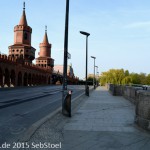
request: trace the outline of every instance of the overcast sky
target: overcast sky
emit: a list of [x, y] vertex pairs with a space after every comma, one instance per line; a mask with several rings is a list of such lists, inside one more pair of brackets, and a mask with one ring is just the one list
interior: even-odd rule
[[[99, 72], [107, 71], [112, 68], [117, 69], [127, 69], [131, 72], [141, 73], [139, 72], [150, 73], [150, 4], [150, 0], [70, 0], [69, 40], [69, 51], [71, 54], [71, 59], [67, 62], [72, 64], [76, 76], [83, 78], [85, 77], [85, 36], [81, 35], [78, 31], [85, 31], [90, 33], [89, 40], [88, 72], [93, 74], [93, 59], [89, 57], [92, 55], [96, 57], [96, 64], [99, 68]], [[26, 0], [26, 13], [28, 25], [32, 28], [32, 45], [36, 50], [36, 57], [38, 56], [39, 44], [42, 42], [45, 30], [45, 25], [47, 25], [49, 42], [52, 44], [52, 56], [55, 60], [55, 64], [63, 64], [64, 35], [65, 19], [65, 10], [66, 0]], [[0, 51], [3, 53], [8, 54], [8, 46], [13, 44], [14, 36], [14, 26], [18, 24], [22, 14], [23, 0], [0, 0]]]

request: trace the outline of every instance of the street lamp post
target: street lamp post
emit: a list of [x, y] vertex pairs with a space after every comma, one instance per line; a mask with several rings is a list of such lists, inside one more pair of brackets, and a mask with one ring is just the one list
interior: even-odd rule
[[90, 57], [94, 59], [94, 71], [93, 82], [94, 90], [95, 88], [95, 61], [96, 57], [92, 56]]
[[86, 80], [85, 91], [85, 95], [89, 96], [89, 88], [87, 82], [87, 72], [88, 58], [88, 37], [90, 34], [86, 32], [80, 31], [80, 33], [86, 36]]
[[69, 18], [69, 0], [66, 0], [66, 9], [65, 24], [65, 28], [64, 43], [64, 59], [63, 74], [63, 87], [62, 102], [62, 113], [64, 114], [66, 113], [65, 109], [66, 101], [65, 101], [67, 94], [67, 64], [68, 48], [68, 34]]
[[[97, 83], [97, 78], [98, 66], [94, 66], [97, 68], [96, 71], [96, 85]], [[97, 84], [97, 86], [98, 86], [98, 85]]]
[[98, 84], [99, 87], [99, 72], [97, 72]]

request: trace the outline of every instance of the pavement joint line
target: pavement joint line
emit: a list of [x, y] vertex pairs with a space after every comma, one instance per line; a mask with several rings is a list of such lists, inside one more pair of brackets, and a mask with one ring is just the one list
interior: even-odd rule
[[[42, 125], [47, 121], [53, 117], [58, 113], [61, 111], [62, 107], [61, 106], [58, 108], [57, 109], [46, 116], [38, 121], [32, 124], [29, 128], [19, 140], [21, 142], [28, 142], [32, 136], [38, 129]], [[84, 91], [83, 93], [73, 99], [72, 102], [73, 102], [81, 97], [86, 93]], [[90, 91], [92, 91], [95, 89], [91, 88]]]

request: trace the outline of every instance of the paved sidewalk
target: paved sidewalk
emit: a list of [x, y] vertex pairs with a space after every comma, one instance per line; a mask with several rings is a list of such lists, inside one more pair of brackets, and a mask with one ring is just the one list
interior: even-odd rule
[[137, 127], [134, 123], [134, 109], [135, 111], [134, 105], [127, 100], [122, 97], [118, 96], [112, 96], [108, 91], [101, 87], [99, 87], [91, 93], [90, 92], [90, 97], [81, 100], [85, 102], [78, 101], [77, 105], [79, 105], [71, 118], [67, 118], [59, 114], [41, 126], [36, 132], [30, 140], [29, 143], [36, 142], [36, 143], [43, 142], [60, 143], [61, 141], [62, 150], [150, 150], [150, 134], [143, 130]]

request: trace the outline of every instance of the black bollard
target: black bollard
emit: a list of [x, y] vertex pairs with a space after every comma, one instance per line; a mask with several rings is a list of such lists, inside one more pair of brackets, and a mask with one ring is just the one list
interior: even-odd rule
[[71, 97], [72, 91], [68, 91], [66, 98], [65, 96], [64, 104], [64, 108], [66, 113], [64, 114], [67, 116], [71, 117]]
[[86, 95], [89, 96], [89, 86], [87, 84], [86, 91]]

